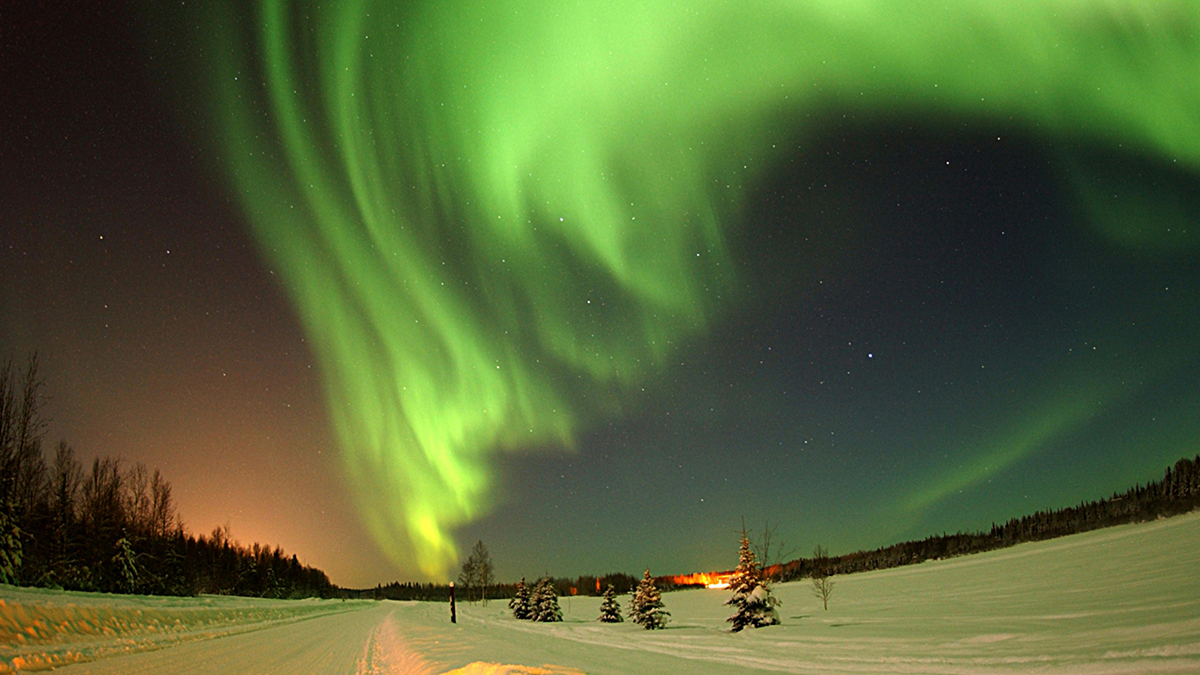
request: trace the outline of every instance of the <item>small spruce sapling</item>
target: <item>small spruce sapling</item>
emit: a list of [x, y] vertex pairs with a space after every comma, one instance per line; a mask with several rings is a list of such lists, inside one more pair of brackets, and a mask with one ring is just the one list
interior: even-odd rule
[[118, 587], [123, 593], [132, 594], [137, 590], [139, 578], [139, 567], [137, 563], [137, 555], [127, 537], [123, 536], [115, 543], [116, 552], [112, 559], [117, 571], [118, 581]]
[[644, 578], [640, 581], [630, 604], [629, 614], [632, 621], [648, 630], [665, 628], [668, 622], [669, 612], [664, 609], [660, 591], [656, 587], [647, 569], [644, 574]]
[[519, 581], [514, 596], [509, 602], [509, 606], [515, 619], [524, 620], [530, 620], [534, 619], [530, 593], [524, 577]]
[[23, 533], [17, 523], [15, 503], [7, 499], [0, 507], [0, 583], [13, 584], [18, 584], [18, 571], [22, 564], [23, 553], [22, 540]]
[[562, 621], [562, 615], [554, 586], [549, 578], [543, 577], [537, 584], [533, 592], [532, 602], [533, 606], [533, 620], [541, 622], [557, 622]]
[[623, 622], [620, 606], [616, 598], [616, 594], [614, 586], [610, 583], [604, 593], [600, 611], [599, 622], [612, 623]]
[[761, 571], [743, 526], [740, 543], [739, 562], [730, 580], [730, 585], [733, 595], [725, 604], [735, 607], [735, 613], [726, 620], [732, 624], [732, 631], [737, 632], [748, 626], [756, 628], [780, 623], [776, 608], [781, 602], [773, 596], [769, 588], [763, 581]]

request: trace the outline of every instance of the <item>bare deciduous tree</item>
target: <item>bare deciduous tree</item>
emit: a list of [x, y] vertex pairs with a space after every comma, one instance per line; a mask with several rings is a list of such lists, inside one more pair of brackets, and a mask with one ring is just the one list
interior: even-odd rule
[[18, 376], [10, 358], [0, 369], [0, 582], [16, 583], [26, 556], [25, 548], [35, 514], [45, 513], [48, 488], [45, 463], [42, 456], [41, 439], [47, 424], [41, 415], [44, 399], [42, 392], [43, 383], [38, 374], [38, 355], [34, 353], [29, 356], [23, 376]]
[[493, 567], [489, 552], [481, 540], [478, 540], [464, 563], [458, 579], [458, 584], [465, 589], [468, 601], [473, 603], [477, 597], [486, 605], [488, 587], [494, 584], [494, 578]]
[[55, 573], [61, 577], [64, 571], [71, 563], [70, 544], [73, 538], [78, 509], [77, 504], [82, 482], [82, 469], [72, 448], [65, 440], [61, 440], [58, 445], [52, 465], [50, 504], [51, 508], [53, 541], [53, 565]]
[[477, 566], [476, 572], [481, 601], [486, 606], [487, 598], [487, 591], [490, 586], [494, 584], [494, 578], [493, 565], [488, 550], [481, 540], [478, 540], [473, 550], [473, 556], [475, 557]]
[[834, 582], [831, 578], [830, 567], [827, 549], [819, 544], [813, 550], [813, 563], [812, 582], [814, 595], [822, 600], [824, 610], [828, 610], [828, 601], [834, 586]]
[[150, 477], [147, 468], [143, 462], [136, 462], [128, 471], [125, 478], [126, 486], [126, 503], [125, 507], [128, 521], [133, 534], [139, 537], [149, 536], [151, 528], [151, 500], [149, 492]]
[[759, 563], [763, 578], [770, 582], [778, 582], [782, 579], [783, 564], [798, 551], [798, 546], [788, 549], [785, 541], [777, 539], [776, 535], [778, 524], [772, 526], [767, 518], [760, 536], [753, 542], [752, 547]]
[[172, 488], [170, 482], [163, 478], [160, 471], [156, 468], [151, 481], [151, 529], [153, 536], [165, 538], [178, 529], [182, 529], [182, 525], [177, 521], [172, 495]]
[[476, 562], [473, 555], [470, 555], [463, 564], [457, 580], [457, 585], [464, 590], [466, 595], [465, 599], [469, 602], [473, 602], [473, 589], [476, 583], [477, 575], [477, 569]]

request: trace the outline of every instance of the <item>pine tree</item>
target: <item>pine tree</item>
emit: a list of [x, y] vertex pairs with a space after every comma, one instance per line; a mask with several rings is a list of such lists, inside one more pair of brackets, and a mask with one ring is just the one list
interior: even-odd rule
[[733, 624], [732, 632], [737, 632], [748, 626], [755, 628], [779, 623], [778, 615], [775, 609], [780, 603], [771, 593], [764, 581], [755, 556], [752, 550], [744, 526], [740, 542], [739, 563], [730, 580], [730, 585], [733, 595], [725, 604], [735, 606], [735, 613], [726, 620]]
[[139, 567], [137, 563], [137, 555], [128, 539], [124, 535], [115, 543], [116, 553], [112, 559], [116, 567], [118, 580], [117, 585], [121, 592], [131, 594], [136, 591], [139, 579]]
[[266, 588], [262, 597], [275, 598], [281, 598], [283, 594], [281, 585], [277, 576], [273, 565], [268, 561], [266, 573]]
[[532, 601], [533, 609], [533, 620], [541, 622], [557, 622], [562, 621], [562, 615], [553, 584], [549, 578], [544, 577], [538, 581], [533, 593]]
[[18, 571], [21, 566], [23, 557], [22, 532], [17, 523], [14, 506], [10, 501], [0, 505], [0, 583], [13, 584], [18, 584]]
[[234, 594], [242, 596], [251, 596], [259, 593], [259, 572], [256, 559], [252, 556], [245, 560], [239, 558], [237, 562], [237, 579], [235, 585]]
[[632, 621], [648, 630], [665, 628], [670, 614], [664, 608], [660, 592], [656, 587], [648, 569], [644, 572], [644, 578], [640, 581], [630, 604], [629, 614]]
[[615, 587], [610, 583], [604, 593], [600, 611], [599, 622], [612, 623], [623, 622], [619, 604], [616, 599]]
[[514, 597], [509, 601], [509, 606], [515, 619], [524, 620], [530, 620], [534, 619], [530, 593], [523, 576], [517, 586]]
[[164, 572], [160, 578], [161, 589], [164, 594], [178, 596], [192, 595], [195, 593], [184, 571], [184, 557], [175, 541], [170, 541], [167, 545], [162, 568]]

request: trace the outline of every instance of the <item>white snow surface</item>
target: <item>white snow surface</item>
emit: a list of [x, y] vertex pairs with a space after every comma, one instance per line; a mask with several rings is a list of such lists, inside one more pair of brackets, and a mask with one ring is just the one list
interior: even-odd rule
[[828, 612], [823, 611], [807, 580], [775, 586], [783, 625], [730, 633], [726, 623], [728, 590], [698, 589], [662, 595], [674, 621], [666, 630], [646, 631], [631, 623], [599, 624], [599, 597], [562, 597], [563, 623], [534, 623], [512, 619], [503, 600], [484, 606], [459, 604], [457, 624], [449, 624], [446, 604], [410, 602], [275, 601], [232, 598], [173, 599], [56, 592], [0, 587], [0, 673], [66, 664], [66, 674], [247, 673], [578, 675], [772, 672], [850, 674], [911, 673], [945, 674], [1018, 673], [1200, 673], [1200, 516], [1200, 512], [1143, 524], [1122, 526], [988, 553], [875, 572], [837, 577]]

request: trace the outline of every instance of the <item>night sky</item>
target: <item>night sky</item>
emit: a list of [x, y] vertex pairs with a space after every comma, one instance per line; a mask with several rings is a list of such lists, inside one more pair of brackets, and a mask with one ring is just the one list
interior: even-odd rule
[[836, 553], [969, 528], [1100, 497], [1159, 476], [1165, 465], [1200, 452], [1200, 70], [1200, 5], [1190, 2], [844, 3], [602, 3], [575, 5], [523, 0], [492, 4], [350, 2], [335, 8], [265, 2], [260, 12], [226, 3], [144, 9], [13, 2], [0, 9], [0, 357], [39, 352], [48, 395], [49, 443], [65, 437], [84, 458], [113, 454], [163, 470], [193, 533], [229, 523], [236, 540], [277, 543], [346, 586], [453, 577], [458, 553], [482, 538], [503, 578], [650, 570], [662, 574], [733, 568], [739, 527], [771, 521], [801, 555], [820, 542]]

